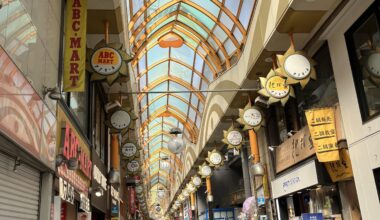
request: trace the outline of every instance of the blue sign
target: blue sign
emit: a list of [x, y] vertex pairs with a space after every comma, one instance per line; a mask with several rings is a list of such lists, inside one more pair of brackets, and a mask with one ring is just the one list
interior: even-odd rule
[[119, 209], [118, 205], [112, 205], [111, 208], [111, 215], [114, 216], [118, 215], [119, 213]]
[[258, 205], [264, 205], [265, 203], [265, 198], [263, 197], [258, 197], [257, 200]]
[[301, 215], [301, 219], [304, 220], [323, 220], [323, 214], [321, 213], [304, 213], [302, 214]]

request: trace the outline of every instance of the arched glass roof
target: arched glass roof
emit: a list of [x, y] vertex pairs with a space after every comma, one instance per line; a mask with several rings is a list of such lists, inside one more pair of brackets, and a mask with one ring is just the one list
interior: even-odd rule
[[[137, 80], [139, 91], [177, 91], [206, 90], [208, 86], [217, 76], [237, 62], [246, 39], [248, 29], [255, 3], [255, 0], [126, 0], [128, 13], [129, 41], [131, 50], [135, 54], [135, 58], [132, 62], [133, 71]], [[146, 181], [152, 188], [158, 184], [169, 186], [177, 169], [182, 169], [182, 163], [177, 156], [170, 153], [166, 147], [172, 136], [169, 132], [171, 128], [180, 128], [183, 132], [182, 136], [188, 142], [196, 142], [201, 123], [205, 100], [207, 94], [199, 92], [191, 93], [154, 93], [142, 94], [138, 96], [141, 126], [141, 135], [144, 146], [145, 171], [148, 177]], [[159, 40], [170, 33], [177, 36], [183, 40], [183, 46], [163, 48], [159, 44]], [[170, 168], [164, 171], [160, 166], [163, 158], [169, 158]]]

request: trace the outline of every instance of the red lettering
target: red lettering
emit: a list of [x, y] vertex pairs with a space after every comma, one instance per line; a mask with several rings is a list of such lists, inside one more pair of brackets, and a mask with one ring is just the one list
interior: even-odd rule
[[100, 58], [104, 58], [104, 56], [103, 52], [100, 52], [99, 57]]
[[77, 157], [77, 137], [75, 135], [73, 130], [71, 129], [70, 145], [70, 158]]
[[71, 55], [70, 61], [79, 61], [80, 60], [78, 50], [73, 50], [72, 57]]
[[70, 74], [73, 74], [71, 75], [75, 74], [79, 74], [79, 69], [78, 71], [79, 64], [77, 63], [70, 63]]
[[71, 37], [70, 40], [70, 48], [81, 48], [81, 37], [75, 37], [77, 38]]
[[81, 7], [80, 0], [74, 0], [72, 6], [73, 7]]
[[72, 83], [71, 87], [72, 86], [73, 87], [77, 86], [77, 81], [79, 80], [79, 76], [78, 75], [72, 76], [74, 75], [70, 76], [70, 79]]
[[76, 9], [74, 8], [72, 12], [73, 12], [72, 17], [72, 19], [80, 19], [80, 9]]
[[80, 21], [73, 21], [72, 25], [72, 29], [77, 32], [78, 31], [80, 30]]
[[63, 155], [67, 158], [71, 157], [70, 156], [70, 128], [67, 122], [66, 123], [65, 134], [64, 138], [63, 151]]
[[113, 59], [114, 57], [114, 52], [110, 52], [110, 54], [109, 58]]

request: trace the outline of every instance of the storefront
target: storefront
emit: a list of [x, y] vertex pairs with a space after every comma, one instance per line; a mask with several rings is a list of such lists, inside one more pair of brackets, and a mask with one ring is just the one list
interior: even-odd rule
[[[380, 166], [380, 161], [378, 155], [380, 155], [379, 141], [380, 137], [380, 121], [379, 114], [380, 110], [379, 103], [380, 100], [378, 72], [380, 40], [380, 2], [373, 0], [357, 0], [355, 1], [350, 1], [321, 36], [328, 41], [335, 76], [339, 99], [342, 107], [342, 114], [344, 127], [347, 138], [348, 147], [351, 159], [356, 188], [360, 206], [360, 210], [363, 219], [378, 219], [380, 204], [378, 184], [378, 169]], [[359, 210], [357, 206], [354, 209]]]
[[104, 165], [101, 161], [98, 155], [95, 151], [92, 151], [92, 160], [94, 164], [93, 167], [93, 172], [92, 181], [91, 188], [92, 186], [91, 197], [91, 204], [92, 216], [92, 220], [101, 220], [105, 219], [105, 215], [107, 211], [107, 199], [108, 189], [106, 175], [106, 169]]
[[91, 220], [91, 205], [89, 197], [89, 189], [92, 177], [92, 164], [89, 144], [81, 136], [69, 118], [69, 117], [62, 106], [58, 104], [57, 113], [57, 178], [55, 180], [56, 191], [58, 192], [59, 198], [56, 195], [54, 206], [60, 208], [61, 220], [76, 220]]
[[[11, 219], [15, 218], [32, 219], [38, 219], [38, 217], [50, 217], [51, 190], [42, 190], [45, 189], [50, 189], [53, 177], [52, 172], [55, 168], [54, 160], [55, 154], [55, 139], [56, 121], [54, 116], [45, 103], [34, 89], [2, 47], [0, 45], [0, 154], [0, 187], [1, 191], [0, 202], [0, 219]], [[13, 207], [20, 207], [16, 209]]]
[[272, 188], [273, 198], [276, 199], [277, 206], [277, 210], [281, 219], [295, 219], [303, 217], [303, 219], [313, 219], [305, 216], [316, 216], [316, 219], [342, 219], [339, 194], [337, 186], [330, 181], [326, 171], [324, 169], [323, 165], [313, 159], [278, 177], [272, 181]]

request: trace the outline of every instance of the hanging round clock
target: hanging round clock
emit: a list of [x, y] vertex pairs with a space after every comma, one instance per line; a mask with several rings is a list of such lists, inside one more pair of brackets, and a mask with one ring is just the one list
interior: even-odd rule
[[131, 115], [125, 110], [121, 108], [119, 108], [115, 110], [111, 112], [110, 111], [108, 124], [110, 127], [110, 128], [118, 131], [122, 130], [126, 128], [130, 125], [131, 121]]
[[240, 131], [232, 126], [226, 131], [223, 131], [224, 137], [225, 138], [221, 141], [229, 146], [226, 147], [229, 149], [235, 149], [239, 150], [240, 149], [242, 145], [243, 137]]
[[194, 193], [197, 189], [195, 185], [190, 181], [186, 186], [186, 190], [187, 189], [189, 193]]
[[122, 58], [120, 54], [116, 49], [109, 47], [103, 47], [96, 50], [95, 51], [92, 55], [91, 60], [91, 65], [94, 71], [98, 73], [99, 74], [106, 76], [116, 73], [120, 68], [122, 64]]
[[289, 85], [287, 83], [286, 79], [276, 74], [276, 72], [272, 69], [268, 74], [266, 78], [262, 77], [260, 77], [260, 82], [262, 87], [263, 88], [258, 91], [259, 94], [264, 96], [269, 97], [268, 101], [268, 105], [276, 102], [280, 102], [284, 106], [288, 100], [290, 96], [294, 97], [294, 93], [293, 88]]
[[244, 109], [239, 109], [239, 117], [237, 120], [237, 122], [243, 125], [244, 125], [243, 131], [244, 130], [254, 129], [256, 131], [258, 131], [261, 126], [263, 125], [264, 121], [262, 112], [258, 107], [254, 106], [251, 105], [251, 102], [249, 102], [245, 107]]
[[110, 43], [108, 44], [103, 40], [96, 44], [95, 49], [87, 49], [86, 60], [86, 70], [91, 73], [92, 73], [91, 78], [92, 81], [102, 80], [106, 80], [109, 85], [112, 85], [117, 79], [122, 78], [126, 79], [128, 76], [128, 67], [127, 63], [132, 61], [132, 57], [125, 53], [126, 52], [122, 49], [123, 45], [119, 43]]
[[285, 55], [277, 55], [277, 58], [279, 67], [276, 71], [282, 76], [287, 78], [287, 84], [295, 84], [299, 83], [303, 89], [307, 84], [311, 78], [316, 80], [316, 71], [314, 67], [317, 63], [309, 57], [305, 52], [301, 51], [296, 51], [293, 45], [286, 51]]
[[143, 187], [141, 185], [137, 185], [135, 189], [136, 193], [139, 194], [143, 193]]
[[127, 169], [129, 173], [135, 173], [139, 171], [140, 167], [139, 161], [135, 160], [131, 160], [133, 161], [129, 161], [127, 164]]
[[213, 167], [215, 167], [217, 168], [222, 166], [224, 162], [223, 157], [223, 156], [220, 152], [215, 149], [213, 151], [209, 151], [208, 153], [208, 157], [206, 159], [207, 162], [209, 162], [209, 165]]
[[138, 151], [138, 150], [137, 146], [133, 143], [125, 143], [122, 147], [121, 149], [122, 155], [128, 159], [134, 158], [136, 155]]
[[[378, 87], [380, 84], [380, 48], [374, 48], [370, 50], [362, 53], [366, 53], [364, 54], [361, 62], [363, 67], [362, 71], [363, 73], [364, 78], [370, 79], [369, 80]], [[370, 43], [370, 47], [372, 48], [372, 43]]]
[[197, 186], [197, 188], [201, 186], [202, 182], [202, 179], [198, 176], [196, 175], [191, 178], [191, 182], [193, 183], [196, 188]]
[[205, 163], [204, 163], [200, 166], [199, 167], [199, 172], [198, 172], [200, 176], [201, 174], [202, 178], [205, 178], [211, 176], [212, 172], [212, 170], [210, 166], [209, 166]]

